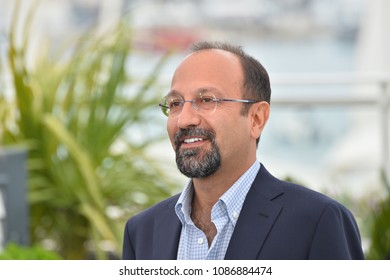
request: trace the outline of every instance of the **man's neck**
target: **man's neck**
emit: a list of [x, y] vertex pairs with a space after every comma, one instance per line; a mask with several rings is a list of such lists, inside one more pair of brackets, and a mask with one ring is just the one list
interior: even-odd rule
[[192, 182], [194, 189], [194, 195], [199, 201], [202, 207], [208, 205], [212, 207], [218, 200], [238, 179], [252, 166], [255, 161], [254, 161], [249, 164], [243, 165], [239, 167], [231, 169], [229, 171], [222, 168], [212, 175], [205, 178], [193, 178]]
[[211, 220], [211, 210], [214, 204], [210, 204], [209, 201], [200, 201], [195, 195], [193, 198], [191, 210], [191, 218], [196, 227], [203, 231], [207, 238], [209, 247], [210, 247], [215, 236], [216, 236], [217, 232], [216, 226], [214, 224]]

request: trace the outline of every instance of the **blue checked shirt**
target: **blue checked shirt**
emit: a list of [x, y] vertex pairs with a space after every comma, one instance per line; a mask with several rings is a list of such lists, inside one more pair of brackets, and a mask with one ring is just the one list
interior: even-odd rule
[[193, 189], [192, 180], [190, 180], [180, 196], [178, 201], [175, 206], [176, 213], [182, 224], [182, 229], [179, 244], [177, 259], [182, 260], [223, 260], [225, 255], [245, 198], [260, 168], [260, 163], [256, 161], [220, 198], [217, 203], [213, 206], [211, 213], [211, 221], [216, 225], [217, 233], [209, 248], [206, 236], [201, 230], [196, 227], [191, 219], [191, 204], [193, 193]]

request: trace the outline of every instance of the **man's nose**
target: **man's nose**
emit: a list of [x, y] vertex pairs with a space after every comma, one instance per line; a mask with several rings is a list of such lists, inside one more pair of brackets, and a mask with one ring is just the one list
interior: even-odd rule
[[179, 128], [183, 128], [191, 126], [196, 126], [200, 124], [200, 117], [198, 113], [198, 108], [196, 108], [196, 105], [192, 102], [184, 102], [181, 113], [180, 113], [178, 117], [177, 124]]

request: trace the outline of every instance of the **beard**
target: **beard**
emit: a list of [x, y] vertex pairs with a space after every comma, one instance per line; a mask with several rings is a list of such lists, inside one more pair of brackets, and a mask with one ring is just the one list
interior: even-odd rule
[[[176, 163], [179, 170], [182, 174], [190, 178], [205, 178], [213, 174], [220, 168], [221, 164], [221, 156], [220, 151], [215, 141], [215, 135], [214, 131], [197, 128], [190, 128], [188, 129], [181, 129], [176, 133], [174, 138], [176, 157]], [[181, 142], [181, 138], [191, 136], [202, 137], [211, 141], [211, 148], [207, 150], [203, 148], [191, 148], [180, 150]]]

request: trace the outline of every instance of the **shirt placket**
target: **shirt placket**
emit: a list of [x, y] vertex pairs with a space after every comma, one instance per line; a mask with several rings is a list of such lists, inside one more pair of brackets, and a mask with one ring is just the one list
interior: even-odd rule
[[215, 225], [217, 230], [217, 233], [208, 251], [208, 253], [206, 259], [213, 260], [218, 258], [217, 254], [217, 250], [220, 246], [219, 244], [221, 237], [224, 233], [224, 229], [226, 226], [228, 222], [228, 216], [225, 209], [224, 208], [221, 201], [220, 200], [216, 206], [212, 209], [212, 221]]

